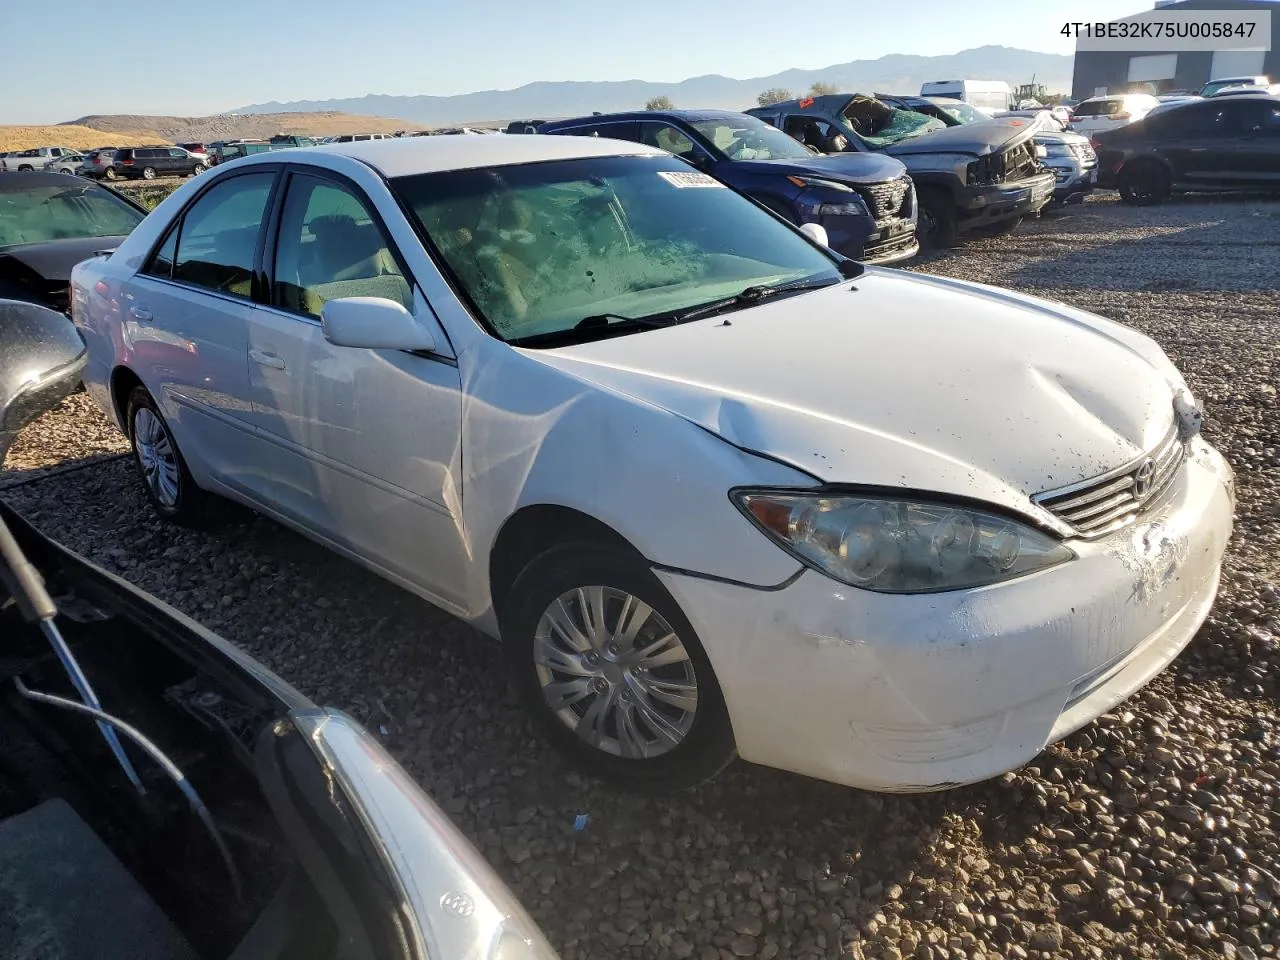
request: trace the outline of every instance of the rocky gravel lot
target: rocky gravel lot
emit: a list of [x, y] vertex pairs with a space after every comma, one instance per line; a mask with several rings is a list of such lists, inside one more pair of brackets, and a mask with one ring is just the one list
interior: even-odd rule
[[[921, 797], [874, 796], [739, 763], [696, 792], [657, 800], [624, 796], [572, 774], [534, 734], [506, 687], [499, 651], [468, 628], [269, 522], [234, 511], [223, 528], [209, 535], [176, 530], [151, 519], [128, 460], [110, 458], [58, 476], [37, 471], [119, 451], [121, 442], [81, 395], [31, 427], [0, 480], [1, 495], [45, 531], [162, 597], [247, 648], [315, 699], [349, 709], [374, 728], [495, 864], [568, 960], [576, 958], [786, 958], [1263, 957], [1280, 955], [1280, 410], [1280, 202], [1185, 200], [1138, 211], [1104, 198], [1025, 226], [1011, 238], [977, 241], [916, 268], [1038, 292], [1134, 325], [1163, 343], [1208, 408], [1207, 431], [1239, 473], [1238, 525], [1215, 613], [1185, 654], [1147, 690], [1013, 774], [970, 788]], [[590, 815], [585, 830], [572, 829], [578, 814]]]

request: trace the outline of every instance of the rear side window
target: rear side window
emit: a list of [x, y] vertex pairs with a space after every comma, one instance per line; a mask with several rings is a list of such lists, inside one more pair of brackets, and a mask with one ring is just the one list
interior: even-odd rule
[[200, 196], [185, 213], [179, 233], [173, 271], [175, 280], [242, 297], [251, 296], [255, 252], [275, 174], [271, 171], [236, 176], [219, 183]]
[[1078, 117], [1091, 116], [1110, 116], [1123, 111], [1123, 101], [1117, 100], [1108, 100], [1086, 101], [1077, 106], [1074, 110], [1074, 115]]

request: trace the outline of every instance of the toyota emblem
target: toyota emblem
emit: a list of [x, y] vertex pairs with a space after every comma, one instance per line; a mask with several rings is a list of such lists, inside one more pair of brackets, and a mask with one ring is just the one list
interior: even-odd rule
[[1156, 465], [1154, 459], [1148, 458], [1138, 467], [1133, 476], [1133, 483], [1132, 490], [1134, 498], [1139, 501], [1145, 500], [1150, 493], [1156, 470]]

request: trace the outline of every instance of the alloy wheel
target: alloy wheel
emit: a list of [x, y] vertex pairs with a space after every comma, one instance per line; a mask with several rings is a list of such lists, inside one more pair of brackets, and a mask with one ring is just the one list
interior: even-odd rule
[[698, 709], [698, 684], [690, 654], [668, 621], [650, 606], [626, 591], [602, 585], [571, 589], [554, 600], [541, 615], [534, 636], [533, 657], [544, 700], [556, 717], [591, 747], [616, 756], [640, 759], [661, 756], [680, 746], [692, 729]]
[[144, 480], [155, 500], [165, 508], [171, 509], [177, 506], [179, 495], [180, 470], [174, 445], [166, 427], [157, 415], [150, 409], [143, 407], [137, 410], [133, 423], [135, 445]]

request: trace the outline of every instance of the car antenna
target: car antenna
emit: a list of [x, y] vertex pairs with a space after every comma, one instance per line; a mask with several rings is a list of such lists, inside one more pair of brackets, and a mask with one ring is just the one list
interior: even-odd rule
[[[101, 712], [101, 703], [54, 621], [57, 615], [57, 608], [46, 590], [40, 573], [26, 558], [4, 519], [0, 516], [0, 555], [4, 562], [0, 575], [8, 584], [18, 605], [20, 613], [30, 623], [38, 622], [41, 631], [52, 647], [72, 683], [86, 706]], [[146, 791], [131, 761], [125, 753], [114, 728], [99, 718], [98, 726], [111, 751], [126, 776], [142, 796]]]

